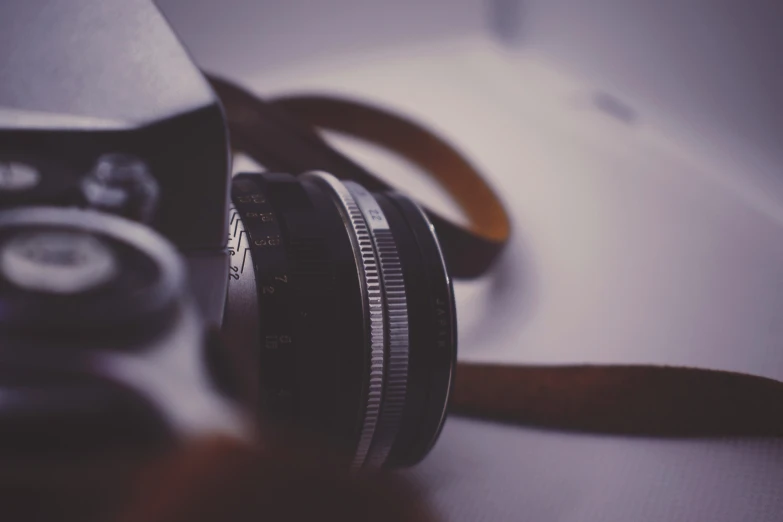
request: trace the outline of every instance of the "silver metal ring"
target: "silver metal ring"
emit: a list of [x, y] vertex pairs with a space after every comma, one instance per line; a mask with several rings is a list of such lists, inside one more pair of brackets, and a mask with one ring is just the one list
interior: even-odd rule
[[384, 214], [377, 201], [365, 188], [354, 182], [347, 181], [343, 183], [352, 194], [362, 212], [369, 227], [378, 258], [383, 289], [383, 297], [387, 323], [387, 363], [383, 395], [383, 401], [375, 437], [371, 445], [367, 463], [374, 467], [381, 467], [387, 459], [400, 428], [407, 394], [409, 359], [409, 327], [407, 301], [401, 264], [396, 243]]
[[127, 219], [91, 210], [72, 208], [32, 206], [5, 210], [0, 215], [0, 228], [14, 227], [18, 225], [29, 226], [39, 225], [78, 229], [112, 238], [128, 244], [144, 252], [152, 258], [162, 273], [161, 279], [167, 282], [167, 287], [156, 291], [156, 296], [171, 293], [179, 294], [186, 286], [186, 270], [178, 251], [163, 237], [148, 227]]
[[359, 206], [350, 192], [336, 177], [324, 172], [316, 171], [303, 174], [305, 178], [313, 179], [329, 189], [339, 208], [350, 237], [360, 274], [360, 283], [364, 307], [365, 334], [369, 339], [369, 374], [365, 390], [365, 398], [363, 418], [357, 446], [351, 467], [356, 470], [365, 464], [376, 432], [383, 398], [385, 355], [385, 312], [383, 302], [379, 265], [369, 227]]

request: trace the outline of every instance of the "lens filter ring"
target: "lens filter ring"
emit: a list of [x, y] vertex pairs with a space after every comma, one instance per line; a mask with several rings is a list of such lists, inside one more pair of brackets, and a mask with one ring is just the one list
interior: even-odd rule
[[444, 425], [456, 367], [457, 347], [457, 322], [453, 288], [434, 228], [421, 208], [409, 198], [399, 193], [389, 192], [375, 195], [384, 210], [397, 240], [406, 280], [410, 319], [410, 365], [408, 395], [401, 429], [386, 465], [399, 466], [410, 466], [422, 460], [436, 442]]

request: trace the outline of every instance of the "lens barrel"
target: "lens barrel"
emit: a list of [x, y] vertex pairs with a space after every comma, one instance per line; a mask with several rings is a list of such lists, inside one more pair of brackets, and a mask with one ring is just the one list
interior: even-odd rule
[[351, 455], [353, 468], [410, 465], [422, 460], [434, 443], [444, 422], [456, 359], [456, 319], [452, 287], [434, 230], [421, 209], [410, 199], [398, 193], [370, 193], [356, 183], [342, 182], [325, 172], [310, 172], [297, 178], [284, 173], [240, 174], [233, 179], [230, 236], [232, 258], [225, 327], [226, 339], [253, 347], [248, 360], [257, 366], [257, 409], [262, 422], [296, 426], [322, 434]]

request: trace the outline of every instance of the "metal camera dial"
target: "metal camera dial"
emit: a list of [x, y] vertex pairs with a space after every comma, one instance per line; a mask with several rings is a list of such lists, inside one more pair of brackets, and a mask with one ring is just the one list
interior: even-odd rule
[[114, 447], [157, 447], [182, 439], [216, 433], [245, 437], [248, 429], [236, 406], [217, 393], [205, 357], [206, 342], [202, 321], [189, 294], [184, 264], [175, 248], [159, 234], [138, 223], [96, 211], [53, 207], [27, 207], [0, 212], [0, 364], [0, 455], [15, 455], [30, 452], [92, 452]]

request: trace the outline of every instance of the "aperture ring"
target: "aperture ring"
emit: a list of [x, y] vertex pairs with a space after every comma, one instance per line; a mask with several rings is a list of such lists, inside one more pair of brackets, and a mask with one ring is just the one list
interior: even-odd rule
[[[258, 356], [261, 375], [260, 405], [265, 415], [277, 421], [288, 420], [293, 416], [296, 399], [296, 384], [294, 372], [295, 355], [298, 350], [295, 330], [291, 320], [292, 298], [287, 288], [288, 261], [280, 227], [279, 217], [268, 197], [263, 177], [252, 174], [238, 174], [232, 182], [232, 199], [237, 212], [236, 220], [241, 220], [250, 250], [250, 257], [255, 275], [256, 293], [258, 304], [259, 336]], [[231, 277], [239, 276], [232, 268]]]

